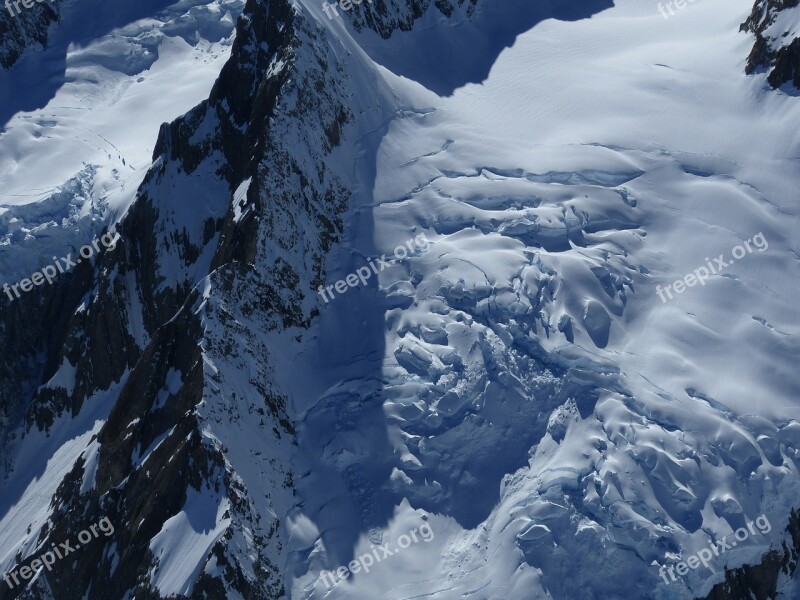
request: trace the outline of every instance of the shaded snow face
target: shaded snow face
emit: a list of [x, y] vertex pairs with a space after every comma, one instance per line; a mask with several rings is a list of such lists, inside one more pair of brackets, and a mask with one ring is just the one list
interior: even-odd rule
[[325, 304], [335, 297], [335, 292], [342, 294], [346, 292], [349, 287], [366, 286], [371, 278], [379, 275], [383, 270], [401, 262], [410, 256], [426, 252], [431, 246], [424, 234], [418, 234], [415, 238], [395, 247], [389, 259], [385, 253], [379, 257], [368, 260], [366, 265], [361, 266], [352, 273], [330, 285], [320, 287], [318, 291]]
[[52, 285], [56, 279], [58, 275], [66, 273], [78, 265], [93, 258], [95, 254], [101, 252], [101, 243], [104, 250], [110, 252], [116, 248], [119, 237], [116, 233], [106, 232], [91, 243], [83, 246], [76, 252], [73, 260], [73, 253], [68, 253], [65, 257], [53, 258], [55, 262], [44, 267], [40, 272], [36, 272], [17, 283], [3, 283], [3, 290], [11, 301], [19, 299], [21, 294], [32, 290], [34, 286], [40, 286], [44, 284]]
[[413, 529], [399, 537], [394, 544], [390, 543], [375, 545], [371, 545], [371, 552], [357, 556], [354, 560], [350, 561], [347, 566], [341, 567], [335, 571], [321, 572], [320, 577], [323, 584], [329, 588], [336, 585], [340, 582], [360, 573], [369, 574], [371, 568], [386, 559], [420, 542], [429, 543], [435, 539], [435, 534], [429, 523], [425, 523], [418, 528]]
[[447, 0], [408, 2], [401, 0], [386, 0], [373, 6], [365, 4], [344, 16], [357, 31], [356, 39], [360, 47], [377, 63], [424, 86], [442, 96], [449, 96], [460, 87], [485, 81], [497, 58], [507, 48], [513, 46], [517, 38], [540, 22], [550, 19], [573, 21], [589, 18], [613, 6], [613, 0], [505, 0], [501, 2], [480, 2], [476, 0]]

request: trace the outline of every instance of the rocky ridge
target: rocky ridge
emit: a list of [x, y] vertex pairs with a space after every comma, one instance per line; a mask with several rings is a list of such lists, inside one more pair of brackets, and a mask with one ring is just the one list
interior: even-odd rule
[[795, 88], [800, 88], [800, 32], [797, 28], [798, 0], [757, 0], [748, 19], [741, 25], [740, 30], [752, 33], [756, 36], [756, 41], [747, 59], [746, 73], [751, 74], [762, 68], [768, 72], [768, 82], [775, 89], [786, 83], [791, 83]]

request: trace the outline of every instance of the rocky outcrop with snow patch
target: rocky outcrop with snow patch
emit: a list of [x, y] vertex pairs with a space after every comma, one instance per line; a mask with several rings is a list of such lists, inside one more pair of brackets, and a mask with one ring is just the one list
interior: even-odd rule
[[741, 26], [742, 30], [755, 34], [756, 41], [747, 60], [746, 72], [750, 74], [761, 68], [768, 70], [768, 82], [774, 89], [788, 82], [800, 89], [800, 8], [797, 0], [757, 0], [749, 17]]
[[43, 46], [47, 44], [49, 26], [59, 20], [59, 10], [62, 0], [49, 0], [45, 2], [36, 1], [30, 9], [18, 2], [15, 9], [13, 2], [0, 7], [0, 52], [0, 67], [7, 69], [14, 65], [26, 50], [37, 45]]

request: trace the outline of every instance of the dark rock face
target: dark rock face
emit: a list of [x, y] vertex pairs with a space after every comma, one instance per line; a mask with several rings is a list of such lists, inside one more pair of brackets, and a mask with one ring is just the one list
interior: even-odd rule
[[[88, 262], [49, 287], [36, 289], [22, 302], [0, 298], [0, 341], [5, 349], [0, 358], [0, 441], [3, 453], [34, 430], [49, 431], [60, 418], [77, 415], [100, 396], [111, 400], [107, 419], [60, 485], [52, 501], [50, 522], [37, 534], [40, 547], [72, 539], [105, 516], [116, 526], [113, 535], [96, 539], [78, 554], [60, 561], [26, 588], [0, 588], [0, 598], [142, 598], [162, 598], [156, 581], [160, 558], [151, 545], [169, 521], [196, 506], [198, 497], [215, 498], [221, 514], [205, 528], [221, 527], [219, 536], [202, 560], [188, 598], [278, 598], [284, 596], [280, 520], [268, 506], [283, 510], [291, 503], [293, 480], [288, 459], [295, 432], [286, 407], [287, 397], [275, 381], [275, 355], [268, 336], [301, 336], [317, 312], [308, 297], [324, 280], [324, 255], [342, 234], [342, 216], [350, 195], [347, 185], [327, 167], [328, 156], [342, 141], [353, 122], [346, 73], [329, 46], [317, 43], [321, 31], [298, 15], [286, 0], [249, 0], [239, 21], [232, 55], [207, 99], [179, 120], [162, 126], [154, 154], [154, 162], [124, 220], [116, 227], [121, 237], [115, 249], [100, 253], [93, 268]], [[47, 383], [64, 363], [76, 372], [72, 389]], [[231, 197], [239, 188], [246, 190], [237, 203]], [[259, 473], [245, 482], [239, 471]], [[15, 467], [7, 460], [0, 477]]]
[[798, 561], [800, 560], [800, 510], [793, 510], [786, 531], [788, 535], [780, 548], [776, 548], [763, 555], [760, 563], [753, 565], [745, 565], [737, 569], [726, 571], [724, 582], [717, 584], [704, 600], [770, 600], [776, 597], [778, 581], [782, 578], [789, 579], [797, 576]]
[[795, 87], [800, 88], [800, 38], [796, 38], [787, 46], [781, 48], [776, 56], [773, 70], [769, 77], [769, 82], [773, 87], [777, 87], [786, 82], [791, 81]]
[[0, 6], [0, 67], [7, 69], [14, 65], [26, 49], [37, 44], [46, 46], [48, 38], [48, 29], [51, 23], [58, 22], [59, 18], [58, 10], [60, 6], [61, 0], [49, 0], [45, 2], [37, 2], [30, 8], [25, 8], [23, 4], [18, 3], [18, 11], [13, 4]]
[[466, 6], [468, 17], [473, 11], [479, 0], [375, 0], [369, 5], [355, 6], [353, 12], [353, 26], [359, 31], [364, 28], [372, 29], [385, 39], [390, 37], [395, 30], [408, 31], [412, 29], [414, 22], [427, 12], [432, 5], [441, 13], [449, 18], [457, 7]]
[[[11, 469], [5, 449], [15, 434], [11, 432], [23, 422], [44, 427], [52, 423], [54, 414], [69, 411], [75, 415], [81, 404], [73, 405], [70, 398], [60, 389], [37, 388], [52, 377], [61, 363], [64, 353], [74, 354], [65, 348], [72, 347], [77, 350], [83, 335], [75, 320], [74, 309], [92, 286], [92, 270], [89, 263], [84, 263], [71, 272], [64, 275], [51, 286], [35, 287], [21, 299], [10, 302], [5, 294], [0, 299], [0, 337], [4, 350], [0, 355], [0, 455], [4, 459], [0, 466], [0, 478]], [[39, 402], [27, 403], [34, 396], [40, 398]]]
[[769, 71], [768, 82], [774, 89], [790, 81], [795, 87], [800, 88], [800, 38], [791, 39], [786, 31], [768, 31], [782, 13], [797, 8], [799, 0], [757, 0], [749, 17], [741, 26], [740, 30], [755, 33], [756, 41], [747, 60], [746, 73], [751, 74], [759, 68], [764, 68]]

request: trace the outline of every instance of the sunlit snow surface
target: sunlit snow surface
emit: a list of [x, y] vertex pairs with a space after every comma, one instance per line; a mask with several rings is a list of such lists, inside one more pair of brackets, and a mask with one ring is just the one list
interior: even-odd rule
[[[306, 415], [299, 438], [313, 468], [299, 484], [305, 513], [322, 531], [321, 545], [296, 542], [311, 571], [295, 582], [293, 598], [581, 598], [641, 598], [661, 581], [654, 562], [671, 565], [765, 512], [775, 528], [726, 553], [708, 570], [701, 568], [654, 592], [659, 598], [690, 598], [707, 592], [727, 568], [756, 560], [781, 534], [798, 491], [799, 403], [797, 276], [800, 266], [798, 136], [798, 97], [767, 89], [763, 78], [742, 75], [752, 38], [737, 31], [752, 3], [702, 0], [665, 21], [652, 4], [623, 0], [610, 9], [577, 21], [545, 20], [523, 33], [497, 58], [485, 82], [464, 85], [443, 98], [382, 70], [402, 105], [379, 144], [373, 182], [367, 166], [360, 206], [352, 213], [350, 242], [330, 262], [329, 284], [364, 264], [360, 256], [381, 256], [422, 231], [433, 242], [430, 250], [380, 274], [380, 289], [352, 289], [323, 308], [317, 350], [306, 348], [308, 372], [294, 378], [295, 398]], [[392, 542], [420, 518], [405, 502], [390, 512], [387, 507], [403, 498], [430, 515], [436, 552], [411, 547], [329, 589], [317, 577], [320, 569], [335, 569], [371, 549], [365, 528], [381, 524]], [[403, 59], [401, 48], [435, 63], [441, 38], [453, 42], [452, 56], [467, 55], [457, 18], [434, 29], [396, 35], [386, 43], [364, 33], [358, 39], [375, 54], [409, 77], [426, 66]], [[751, 252], [718, 274], [663, 304], [656, 291], [717, 257], [761, 232], [770, 246]], [[590, 384], [571, 398], [561, 370], [570, 367]], [[331, 485], [326, 469], [341, 474], [348, 492]], [[572, 344], [558, 324], [571, 323]], [[559, 409], [552, 402], [560, 394], [569, 396]]]
[[229, 53], [234, 25], [243, 4], [242, 0], [151, 0], [144, 2], [109, 2], [105, 0], [78, 0], [64, 4], [61, 24], [53, 27], [48, 49], [30, 50], [12, 70], [0, 73], [0, 283], [15, 282], [67, 252], [88, 243], [107, 223], [116, 221], [131, 202], [149, 166], [160, 125], [175, 119], [206, 98]]

